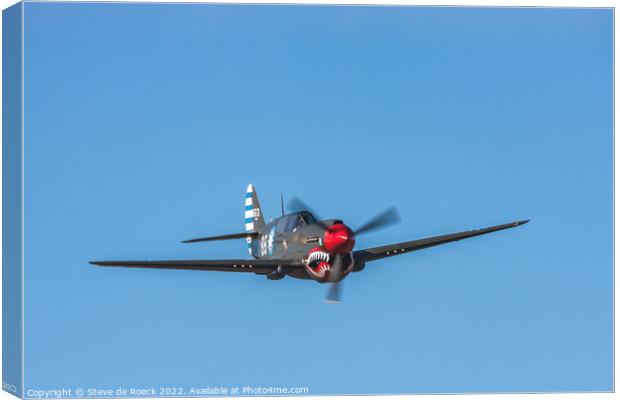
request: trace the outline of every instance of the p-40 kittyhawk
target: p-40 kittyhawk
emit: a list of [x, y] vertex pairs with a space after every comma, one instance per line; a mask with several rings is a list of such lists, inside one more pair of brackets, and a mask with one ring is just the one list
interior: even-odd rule
[[91, 264], [108, 267], [123, 267], [243, 272], [264, 275], [271, 280], [278, 280], [288, 276], [300, 279], [308, 279], [330, 284], [326, 298], [327, 302], [340, 302], [340, 282], [352, 272], [362, 271], [367, 263], [381, 259], [518, 226], [526, 223], [530, 220], [522, 220], [490, 227], [362, 249], [354, 250], [356, 236], [382, 228], [400, 221], [399, 214], [394, 207], [387, 209], [354, 230], [338, 219], [323, 220], [305, 204], [296, 197], [288, 203], [292, 213], [286, 214], [282, 203], [282, 216], [265, 223], [257, 194], [253, 186], [249, 184], [245, 196], [245, 232], [218, 236], [203, 237], [182, 241], [188, 243], [234, 239], [245, 239], [252, 259], [190, 260], [136, 261], [90, 261]]

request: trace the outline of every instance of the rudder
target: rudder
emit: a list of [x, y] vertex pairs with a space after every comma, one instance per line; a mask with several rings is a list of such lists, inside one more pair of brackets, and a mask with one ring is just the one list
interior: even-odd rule
[[[249, 184], [246, 191], [245, 198], [245, 228], [246, 232], [255, 231], [265, 225], [263, 216], [257, 194], [252, 184]], [[246, 241], [248, 245], [248, 249], [251, 255], [252, 253], [252, 237], [247, 237]]]

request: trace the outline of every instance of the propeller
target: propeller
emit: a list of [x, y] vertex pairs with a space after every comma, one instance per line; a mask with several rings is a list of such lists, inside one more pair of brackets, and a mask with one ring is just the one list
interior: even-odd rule
[[372, 218], [365, 223], [353, 232], [356, 235], [369, 232], [386, 227], [393, 224], [400, 222], [400, 216], [396, 208], [397, 207], [390, 207], [381, 213]]
[[[369, 220], [353, 232], [356, 235], [369, 232], [386, 227], [399, 222], [400, 220], [400, 216], [396, 207], [390, 207]], [[288, 204], [289, 209], [294, 212], [307, 211], [313, 214], [318, 223], [323, 229], [328, 230], [329, 228], [322, 220], [319, 216], [313, 209], [300, 199], [297, 197], [293, 197]]]
[[316, 212], [300, 199], [298, 197], [294, 197], [288, 202], [288, 207], [291, 211], [296, 212], [306, 211], [311, 213], [317, 221], [317, 224], [325, 230], [329, 228], [321, 219]]
[[341, 281], [338, 279], [341, 273], [343, 264], [342, 255], [338, 254], [335, 254], [332, 269], [330, 273], [328, 282], [331, 282], [327, 292], [326, 299], [326, 303], [340, 303], [341, 299]]

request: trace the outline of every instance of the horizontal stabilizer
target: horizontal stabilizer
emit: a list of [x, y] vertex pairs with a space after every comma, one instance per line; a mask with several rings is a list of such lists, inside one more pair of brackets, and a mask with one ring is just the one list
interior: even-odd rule
[[256, 238], [258, 235], [258, 233], [254, 231], [247, 232], [239, 233], [224, 235], [207, 237], [197, 238], [182, 241], [182, 243], [190, 243], [210, 241], [223, 240], [237, 239], [252, 238]]

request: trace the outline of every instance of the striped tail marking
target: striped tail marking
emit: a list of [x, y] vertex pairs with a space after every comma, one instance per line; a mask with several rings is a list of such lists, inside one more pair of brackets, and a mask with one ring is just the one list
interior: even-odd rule
[[[257, 195], [253, 185], [249, 184], [245, 194], [245, 211], [244, 215], [245, 219], [245, 230], [249, 232], [258, 229], [264, 225], [264, 220], [261, 214], [261, 210]], [[246, 240], [250, 254], [252, 254], [252, 238], [248, 236]]]

